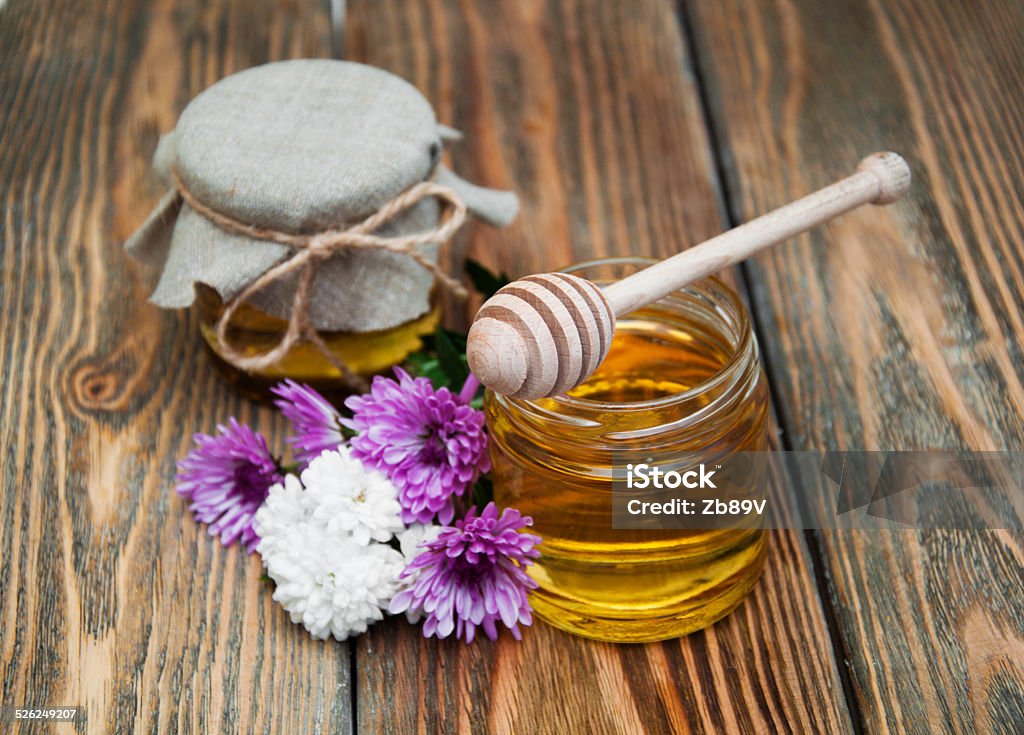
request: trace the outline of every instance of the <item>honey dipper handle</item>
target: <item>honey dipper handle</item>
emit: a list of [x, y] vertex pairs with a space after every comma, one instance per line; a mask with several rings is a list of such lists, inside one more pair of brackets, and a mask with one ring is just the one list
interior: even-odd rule
[[790, 238], [864, 204], [888, 204], [902, 196], [909, 187], [911, 176], [909, 167], [901, 156], [890, 151], [871, 154], [860, 163], [857, 173], [695, 246], [604, 288], [604, 293], [614, 313], [621, 316], [655, 301], [688, 284], [746, 259], [763, 249]]

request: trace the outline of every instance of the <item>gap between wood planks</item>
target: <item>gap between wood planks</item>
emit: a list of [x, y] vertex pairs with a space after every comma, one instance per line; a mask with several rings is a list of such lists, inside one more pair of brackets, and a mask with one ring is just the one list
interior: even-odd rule
[[[742, 224], [738, 208], [727, 186], [724, 143], [714, 122], [708, 97], [707, 79], [699, 57], [697, 34], [686, 0], [677, 0], [677, 17], [681, 32], [686, 42], [687, 60], [694, 75], [702, 121], [707, 134], [713, 163], [712, 184], [719, 206], [721, 220], [728, 229]], [[824, 551], [815, 530], [808, 529], [803, 532], [813, 567], [815, 583], [827, 626], [833, 655], [842, 686], [844, 698], [855, 734], [863, 735], [867, 732], [865, 718], [858, 703], [846, 658], [840, 627], [835, 608], [830, 596], [827, 567], [824, 562]], [[778, 369], [766, 351], [760, 350], [760, 357], [769, 385], [771, 412], [780, 430], [778, 440], [783, 451], [792, 451], [793, 447], [785, 417], [778, 402]], [[751, 297], [751, 276], [748, 265], [745, 261], [736, 267], [740, 294], [750, 314], [757, 335], [770, 334], [770, 327]], [[786, 483], [793, 482], [795, 475], [784, 465]], [[806, 494], [798, 489], [796, 497], [803, 498]]]

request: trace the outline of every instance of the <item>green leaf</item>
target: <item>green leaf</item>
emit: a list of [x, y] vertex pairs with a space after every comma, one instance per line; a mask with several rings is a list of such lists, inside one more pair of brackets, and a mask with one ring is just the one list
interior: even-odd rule
[[415, 377], [419, 377], [424, 376], [425, 372], [438, 362], [433, 355], [425, 351], [416, 352], [408, 355], [405, 361], [405, 368]]
[[472, 501], [479, 511], [483, 510], [489, 502], [493, 501], [493, 483], [489, 474], [485, 474], [480, 476], [473, 488], [472, 493]]
[[438, 359], [444, 374], [448, 379], [450, 387], [455, 391], [459, 391], [468, 377], [469, 371], [464, 352], [456, 347], [450, 334], [445, 329], [440, 329], [433, 335]]
[[434, 359], [431, 363], [428, 369], [424, 371], [422, 377], [428, 378], [431, 382], [435, 390], [448, 385], [449, 381], [448, 377], [445, 373], [439, 361]]
[[447, 382], [447, 378], [437, 358], [429, 348], [425, 348], [425, 350], [411, 354], [405, 359], [405, 367], [413, 377], [424, 377], [430, 380], [435, 389], [445, 386]]
[[467, 345], [467, 334], [448, 329], [442, 327], [440, 330], [450, 340], [453, 345], [459, 352], [464, 353]]
[[490, 297], [501, 288], [511, 282], [511, 278], [505, 273], [496, 274], [477, 261], [471, 258], [465, 260], [464, 267], [474, 287], [478, 291], [486, 298]]

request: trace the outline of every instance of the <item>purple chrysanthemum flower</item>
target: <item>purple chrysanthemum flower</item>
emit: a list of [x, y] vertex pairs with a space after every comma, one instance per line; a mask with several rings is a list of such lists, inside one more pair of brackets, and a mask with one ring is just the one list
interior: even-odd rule
[[344, 441], [340, 423], [340, 414], [323, 396], [309, 386], [288, 379], [270, 389], [279, 397], [274, 403], [292, 424], [295, 434], [287, 439], [292, 446], [296, 460], [303, 465], [307, 465], [325, 451], [337, 449]]
[[476, 629], [479, 625], [492, 641], [497, 637], [496, 622], [500, 620], [518, 641], [521, 637], [518, 624], [530, 625], [533, 619], [526, 593], [539, 585], [524, 571], [541, 552], [534, 547], [541, 542], [539, 536], [519, 531], [533, 522], [513, 509], [505, 509], [499, 517], [496, 505], [491, 501], [478, 518], [474, 507], [452, 527], [444, 528], [436, 538], [421, 545], [426, 549], [410, 563], [402, 573], [402, 578], [410, 581], [410, 586], [392, 599], [389, 609], [393, 614], [409, 611], [426, 614], [422, 630], [425, 637], [445, 638], [455, 630], [457, 637], [469, 643], [474, 639]]
[[265, 439], [249, 427], [241, 425], [232, 417], [228, 427], [218, 426], [219, 436], [196, 434], [194, 438], [197, 445], [178, 465], [176, 491], [189, 502], [189, 508], [197, 520], [209, 525], [209, 534], [220, 536], [223, 545], [228, 546], [240, 538], [247, 551], [252, 552], [259, 540], [253, 527], [254, 516], [266, 497], [271, 486], [283, 480], [282, 472], [268, 450]]
[[352, 419], [342, 419], [343, 425], [359, 433], [349, 441], [353, 452], [364, 464], [384, 472], [399, 489], [403, 523], [430, 523], [436, 514], [442, 523], [449, 523], [454, 515], [453, 497], [460, 496], [490, 467], [483, 414], [469, 405], [479, 384], [472, 374], [458, 396], [444, 387], [435, 391], [427, 378], [413, 378], [400, 368], [395, 368], [398, 381], [378, 376], [374, 380], [369, 394], [347, 398], [345, 405], [355, 414]]

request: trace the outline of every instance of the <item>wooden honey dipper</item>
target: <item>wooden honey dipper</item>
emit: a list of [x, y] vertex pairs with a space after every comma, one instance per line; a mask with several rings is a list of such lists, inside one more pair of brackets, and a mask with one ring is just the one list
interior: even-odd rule
[[891, 203], [901, 197], [909, 187], [912, 173], [902, 157], [892, 152], [879, 152], [864, 158], [855, 174], [706, 241], [603, 288], [575, 275], [556, 273], [528, 276], [503, 287], [482, 305], [468, 334], [467, 355], [469, 366], [480, 382], [492, 390], [515, 398], [534, 399], [564, 393], [585, 381], [606, 357], [612, 341], [616, 319], [722, 269], [862, 205]]

